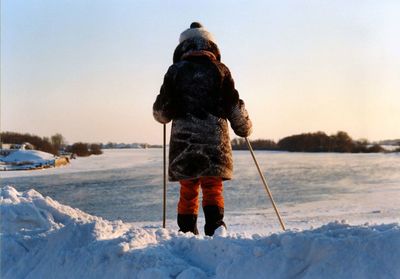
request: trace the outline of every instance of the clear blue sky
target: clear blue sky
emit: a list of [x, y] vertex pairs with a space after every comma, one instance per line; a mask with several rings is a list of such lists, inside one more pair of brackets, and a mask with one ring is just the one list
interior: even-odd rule
[[278, 139], [292, 134], [322, 130], [329, 134], [341, 130], [347, 131], [353, 138], [366, 138], [376, 140], [400, 137], [400, 1], [221, 1], [160, 1], [18, 0], [1, 0], [1, 130], [33, 133], [42, 136], [49, 136], [58, 132], [63, 134], [69, 142], [83, 141], [94, 142], [137, 142], [160, 143], [162, 139], [162, 126], [152, 118], [152, 105], [159, 90], [163, 77], [172, 60], [172, 53], [178, 42], [179, 34], [187, 28], [192, 21], [200, 21], [215, 36], [222, 53], [222, 60], [230, 68], [241, 96], [245, 101], [254, 124], [253, 138]]

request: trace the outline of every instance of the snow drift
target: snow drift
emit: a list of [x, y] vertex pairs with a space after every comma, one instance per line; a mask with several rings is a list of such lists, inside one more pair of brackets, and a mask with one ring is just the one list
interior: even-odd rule
[[5, 157], [0, 158], [1, 165], [4, 166], [0, 170], [28, 170], [32, 169], [54, 167], [57, 157], [52, 154], [36, 150], [17, 150]]
[[211, 237], [195, 236], [158, 228], [142, 227], [117, 221], [111, 222], [59, 203], [33, 190], [20, 193], [11, 187], [7, 186], [1, 189], [0, 201], [1, 209], [1, 278], [198, 278], [400, 278], [400, 224], [353, 226], [338, 222], [328, 224], [316, 229], [300, 231], [289, 231], [278, 234], [264, 235], [230, 234], [226, 237]]
[[18, 150], [14, 152], [13, 152], [9, 155], [3, 158], [2, 161], [9, 163], [23, 162], [30, 163], [42, 163], [46, 162], [50, 160], [54, 160], [56, 157], [52, 154], [36, 150]]

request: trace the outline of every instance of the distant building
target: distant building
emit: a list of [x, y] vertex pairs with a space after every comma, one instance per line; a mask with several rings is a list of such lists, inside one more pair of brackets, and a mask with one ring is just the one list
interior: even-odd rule
[[0, 146], [1, 149], [4, 150], [10, 150], [11, 149], [11, 145], [13, 144], [4, 143], [1, 143]]
[[34, 150], [34, 146], [28, 142], [25, 142], [21, 144], [9, 143], [2, 143], [1, 145], [1, 149], [6, 150]]
[[25, 142], [21, 144], [9, 143], [1, 143], [0, 148], [0, 156], [7, 156], [11, 153], [17, 150], [34, 150], [34, 146], [28, 142]]

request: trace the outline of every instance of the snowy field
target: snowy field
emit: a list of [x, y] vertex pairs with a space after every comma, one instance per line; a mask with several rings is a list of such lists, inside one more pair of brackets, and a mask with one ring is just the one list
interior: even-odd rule
[[[167, 230], [161, 229], [162, 179], [162, 150], [106, 150], [104, 155], [74, 160], [67, 167], [37, 171], [1, 172], [1, 278], [303, 278], [400, 278], [400, 154], [316, 154], [273, 152], [256, 152], [288, 230], [282, 233], [249, 154], [243, 151], [234, 152], [235, 180], [225, 183], [227, 237], [212, 237], [186, 235], [176, 232], [175, 215], [178, 188], [176, 184], [168, 184], [168, 211]], [[201, 215], [199, 229], [204, 224]]]

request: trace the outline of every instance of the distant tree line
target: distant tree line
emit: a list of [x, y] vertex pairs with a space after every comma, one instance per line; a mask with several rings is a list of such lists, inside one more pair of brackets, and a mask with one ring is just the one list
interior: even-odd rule
[[[255, 140], [250, 140], [253, 149], [262, 150], [279, 150], [278, 145], [272, 140], [259, 139]], [[235, 150], [247, 150], [248, 148], [246, 142], [244, 138], [236, 138], [231, 141], [232, 148]]]
[[[387, 151], [378, 144], [369, 144], [367, 140], [354, 141], [346, 132], [340, 131], [335, 134], [329, 136], [323, 132], [309, 133], [305, 133], [286, 137], [280, 140], [276, 143], [272, 140], [255, 140], [251, 142], [253, 148], [259, 150], [275, 150], [297, 152], [329, 152], [352, 153], [374, 153]], [[236, 138], [231, 141], [233, 150], [239, 150], [248, 149], [245, 140], [240, 138]]]
[[[353, 153], [366, 153], [385, 152], [386, 150], [378, 144], [371, 144], [366, 140], [353, 140], [346, 132], [340, 131], [335, 134], [328, 136], [325, 132], [306, 133], [285, 137], [277, 142], [266, 139], [251, 140], [252, 149], [261, 150], [289, 151], [294, 152], [330, 152]], [[22, 144], [28, 142], [33, 145], [35, 149], [58, 155], [62, 152], [68, 152], [76, 154], [78, 156], [86, 156], [102, 154], [102, 148], [157, 148], [162, 147], [159, 145], [137, 144], [119, 144], [110, 142], [104, 145], [100, 143], [88, 143], [78, 142], [71, 145], [67, 145], [63, 136], [58, 133], [50, 137], [40, 137], [36, 135], [16, 133], [17, 132], [0, 132], [0, 143]], [[232, 148], [235, 150], [247, 150], [247, 145], [244, 138], [236, 138], [231, 141]], [[400, 144], [399, 147], [393, 152], [400, 152]]]
[[52, 144], [51, 139], [47, 137], [40, 137], [35, 135], [27, 134], [22, 134], [14, 132], [1, 132], [0, 135], [2, 144], [3, 143], [18, 144], [22, 144], [28, 142], [31, 144], [38, 150], [50, 153], [57, 155], [58, 154], [58, 150], [56, 146]]
[[97, 155], [102, 154], [102, 145], [95, 143], [85, 143], [79, 142], [71, 145], [67, 145], [63, 136], [58, 133], [50, 137], [40, 137], [36, 135], [16, 133], [17, 132], [0, 132], [0, 143], [18, 144], [22, 144], [28, 142], [33, 145], [36, 150], [38, 150], [56, 155], [58, 155], [63, 152], [68, 152], [76, 154], [78, 156], [84, 156]]
[[138, 148], [160, 148], [163, 146], [161, 145], [153, 145], [146, 143], [121, 143], [109, 142], [105, 144], [102, 144], [102, 148], [107, 149], [121, 149]]

